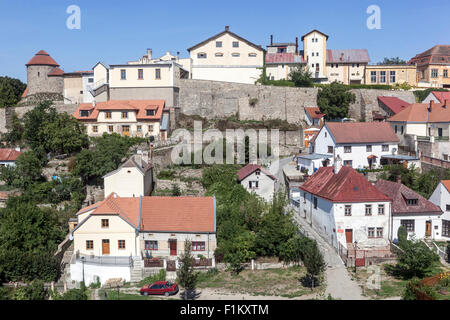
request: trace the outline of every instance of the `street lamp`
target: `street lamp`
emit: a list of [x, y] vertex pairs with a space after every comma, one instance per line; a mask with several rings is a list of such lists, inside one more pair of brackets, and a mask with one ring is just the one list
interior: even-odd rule
[[355, 254], [354, 259], [355, 260], [354, 263], [354, 271], [356, 275], [357, 269], [356, 263], [357, 255], [357, 242], [355, 239], [354, 246], [354, 250]]
[[83, 256], [81, 257], [82, 265], [82, 277], [83, 281], [82, 279], [83, 284], [85, 284], [85, 280], [84, 269], [85, 257]]

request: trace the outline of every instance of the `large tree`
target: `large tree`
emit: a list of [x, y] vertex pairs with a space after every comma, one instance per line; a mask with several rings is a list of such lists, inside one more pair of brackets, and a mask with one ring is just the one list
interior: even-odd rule
[[385, 57], [383, 60], [383, 61], [377, 63], [377, 65], [404, 65], [408, 63], [405, 60], [401, 59], [398, 57], [389, 58]]
[[0, 77], [0, 107], [7, 107], [16, 105], [20, 101], [22, 93], [23, 93], [27, 85], [23, 83], [18, 79], [7, 77]]
[[289, 74], [289, 79], [295, 83], [293, 84], [297, 87], [312, 87], [313, 85], [313, 81], [311, 73], [307, 68], [306, 66], [296, 66]]
[[356, 98], [355, 94], [351, 92], [349, 87], [337, 82], [334, 82], [318, 90], [317, 101], [319, 108], [322, 113], [326, 114], [325, 118], [328, 120], [333, 119], [338, 119], [347, 118], [350, 104], [355, 102]]
[[179, 260], [181, 265], [177, 273], [178, 280], [181, 286], [185, 289], [184, 298], [187, 299], [191, 299], [194, 292], [196, 288], [198, 276], [198, 272], [194, 271], [194, 258], [192, 255], [192, 242], [186, 239], [184, 245], [184, 250]]

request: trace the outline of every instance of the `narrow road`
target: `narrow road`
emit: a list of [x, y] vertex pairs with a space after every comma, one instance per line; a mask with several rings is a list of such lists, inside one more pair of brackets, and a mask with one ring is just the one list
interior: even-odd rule
[[281, 158], [273, 162], [269, 168], [270, 173], [276, 177], [277, 178], [277, 182], [275, 184], [275, 191], [279, 191], [280, 187], [285, 187], [285, 181], [283, 171], [283, 167], [287, 165], [288, 163], [292, 161], [292, 156], [284, 158]]
[[341, 258], [333, 248], [299, 215], [297, 211], [295, 211], [294, 218], [301, 228], [303, 233], [307, 236], [316, 240], [320, 250], [322, 253], [327, 266], [325, 273], [327, 287], [326, 285], [325, 297], [329, 294], [335, 299], [350, 300], [365, 300], [369, 298], [362, 296], [362, 291], [357, 282], [352, 280]]

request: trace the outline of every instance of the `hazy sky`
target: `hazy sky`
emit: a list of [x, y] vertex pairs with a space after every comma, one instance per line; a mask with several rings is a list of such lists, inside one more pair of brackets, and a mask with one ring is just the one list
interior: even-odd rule
[[[26, 81], [26, 64], [38, 50], [46, 50], [61, 66], [64, 71], [88, 70], [99, 61], [114, 64], [122, 63], [139, 58], [151, 47], [155, 58], [170, 50], [174, 54], [179, 51], [181, 57], [188, 57], [186, 49], [223, 30], [225, 25], [230, 25], [230, 30], [254, 43], [267, 46], [273, 33], [275, 42], [293, 42], [312, 29], [317, 29], [329, 35], [328, 49], [368, 49], [372, 64], [386, 57], [400, 57], [407, 60], [437, 44], [450, 44], [450, 20], [448, 16], [450, 0], [338, 0], [293, 1], [213, 0], [182, 1], [122, 0], [38, 0], [0, 0], [0, 76], [5, 75]], [[370, 5], [378, 5], [381, 10], [381, 30], [368, 30], [366, 23], [369, 16], [366, 11]], [[81, 8], [81, 30], [71, 30], [66, 27], [66, 21], [70, 15], [66, 11], [71, 4]], [[304, 47], [299, 39], [300, 50]]]

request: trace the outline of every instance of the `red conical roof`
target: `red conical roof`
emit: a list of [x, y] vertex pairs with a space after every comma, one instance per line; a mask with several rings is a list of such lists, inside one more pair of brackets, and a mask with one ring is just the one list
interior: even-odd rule
[[26, 65], [26, 66], [33, 65], [45, 65], [54, 66], [58, 67], [59, 65], [46, 51], [42, 50], [40, 50]]

